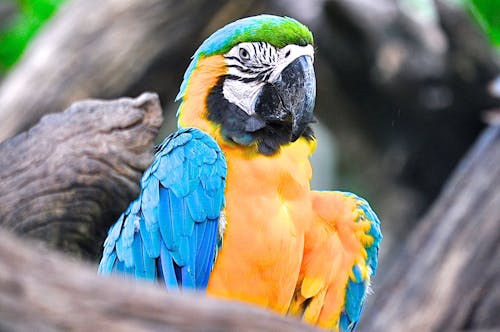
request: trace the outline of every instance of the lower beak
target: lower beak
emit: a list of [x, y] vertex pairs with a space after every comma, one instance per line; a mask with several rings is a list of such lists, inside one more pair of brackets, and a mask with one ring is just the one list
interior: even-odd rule
[[313, 113], [316, 91], [316, 86], [315, 75], [312, 60], [310, 56], [305, 55], [297, 58], [286, 67], [282, 71], [279, 77], [274, 81], [266, 84], [262, 89], [258, 99], [255, 105], [255, 110], [266, 122], [283, 124], [290, 127], [290, 141], [294, 141], [299, 138], [310, 123], [313, 122]]

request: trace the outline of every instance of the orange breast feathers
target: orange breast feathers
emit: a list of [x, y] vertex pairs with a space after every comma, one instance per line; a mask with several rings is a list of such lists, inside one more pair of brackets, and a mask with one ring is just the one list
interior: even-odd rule
[[308, 158], [315, 144], [302, 138], [295, 142], [282, 148], [279, 154], [272, 156], [266, 156], [220, 142], [227, 160], [228, 168], [226, 191], [226, 212], [227, 225], [223, 246], [219, 254], [209, 281], [208, 293], [218, 297], [241, 300], [270, 308], [282, 314], [286, 313], [294, 292], [299, 275], [303, 255], [305, 230], [309, 227], [308, 223], [312, 220], [312, 204], [310, 187], [311, 167]]

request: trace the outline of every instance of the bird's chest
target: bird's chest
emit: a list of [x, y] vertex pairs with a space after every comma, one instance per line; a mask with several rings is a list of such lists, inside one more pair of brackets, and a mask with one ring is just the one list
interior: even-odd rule
[[[227, 177], [226, 198], [227, 238], [235, 237], [240, 241], [248, 241], [246, 249], [250, 251], [259, 250], [266, 254], [258, 258], [256, 263], [273, 265], [277, 261], [286, 259], [290, 256], [282, 254], [289, 251], [290, 246], [302, 238], [304, 222], [304, 216], [310, 208], [310, 191], [309, 182], [308, 159], [301, 165], [278, 157], [275, 161], [267, 157], [267, 159], [259, 161], [244, 162], [244, 160], [229, 160]], [[253, 253], [250, 258], [255, 259]]]
[[280, 155], [271, 157], [261, 156], [247, 158], [243, 155], [233, 155], [226, 153], [228, 168], [226, 187], [226, 214], [227, 224], [223, 246], [215, 265], [209, 285], [209, 293], [227, 298], [235, 298], [269, 307], [281, 312], [286, 311], [296, 285], [302, 259], [304, 240], [304, 231], [311, 219], [311, 204], [309, 183], [311, 172], [307, 149], [283, 150]]

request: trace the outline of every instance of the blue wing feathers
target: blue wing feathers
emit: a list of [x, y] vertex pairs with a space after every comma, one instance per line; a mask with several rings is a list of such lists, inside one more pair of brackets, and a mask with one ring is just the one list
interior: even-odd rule
[[[173, 184], [179, 181], [182, 181], [183, 169], [182, 164], [184, 161], [184, 156], [176, 156], [170, 159], [165, 158], [161, 160], [159, 164], [162, 165], [158, 169], [155, 175], [160, 181], [164, 188], [170, 188]], [[177, 164], [177, 160], [179, 160], [180, 164]], [[171, 165], [170, 160], [174, 161]]]
[[127, 215], [131, 214], [136, 215], [139, 213], [141, 204], [139, 199], [136, 199], [130, 204], [128, 209], [126, 210], [125, 215]]
[[[364, 280], [360, 269], [358, 265], [354, 265], [352, 271], [355, 279], [349, 278], [346, 287], [345, 304], [344, 309], [341, 314], [339, 324], [342, 331], [350, 332], [354, 330], [360, 318], [364, 301], [369, 288], [369, 280]], [[370, 221], [371, 226], [368, 234], [374, 239], [370, 246], [365, 247], [367, 254], [366, 263], [370, 268], [370, 273], [373, 277], [376, 273], [376, 269], [378, 264], [378, 250], [382, 237], [379, 219], [366, 200], [352, 193], [346, 192], [338, 192], [355, 200], [358, 209], [360, 209], [362, 217]]]
[[151, 231], [148, 230], [144, 219], [138, 216], [137, 215], [135, 220], [139, 225], [140, 236], [141, 236], [145, 250], [150, 257], [158, 257], [160, 253], [160, 233], [159, 228]]
[[116, 259], [115, 264], [113, 267], [113, 271], [115, 271], [122, 275], [133, 274], [135, 273], [133, 268], [131, 267], [127, 267], [123, 261], [117, 260]]
[[148, 181], [148, 185], [143, 189], [141, 196], [141, 205], [142, 215], [144, 218], [146, 229], [150, 232], [156, 231], [159, 227], [158, 221], [159, 217], [158, 213], [160, 196], [159, 194], [160, 188], [159, 181], [154, 176], [150, 176]]
[[195, 277], [195, 270], [194, 272], [195, 266], [193, 265], [187, 264], [181, 268], [182, 278], [182, 285], [183, 287], [192, 288], [196, 288]]
[[123, 224], [124, 218], [123, 213], [119, 218], [117, 222], [111, 227], [109, 232], [108, 237], [106, 240], [106, 242], [115, 243], [118, 238], [119, 238], [121, 230]]
[[346, 294], [347, 297], [346, 302], [345, 310], [348, 316], [351, 321], [358, 321], [361, 313], [361, 306], [365, 297], [366, 287], [367, 286], [364, 281], [360, 280], [359, 282], [351, 280], [349, 280], [347, 286], [349, 291]]
[[169, 250], [174, 251], [178, 249], [178, 245], [177, 243], [178, 239], [175, 235], [175, 221], [172, 215], [173, 208], [171, 202], [169, 189], [162, 189], [160, 192], [160, 214], [159, 218], [160, 230], [163, 240]]
[[211, 269], [213, 265], [208, 262], [214, 262], [216, 251], [212, 250], [207, 250], [217, 244], [216, 237], [217, 239], [217, 231], [218, 231], [216, 227], [206, 227], [207, 224], [212, 223], [218, 225], [218, 219], [214, 220], [213, 219], [205, 223], [200, 223], [196, 225], [198, 233], [198, 253], [196, 258], [199, 263], [197, 266], [199, 273], [197, 273], [197, 284], [202, 285], [207, 285]]
[[166, 139], [159, 145], [154, 162], [144, 174], [141, 183], [141, 195], [128, 208], [111, 228], [104, 245], [104, 253], [99, 268], [99, 273], [108, 274], [114, 271], [134, 275], [139, 278], [154, 280], [158, 278], [168, 289], [187, 288], [205, 288], [216, 256], [217, 247], [219, 214], [223, 208], [226, 166], [224, 157], [216, 142], [206, 134], [197, 129], [188, 128], [180, 130]]
[[207, 207], [205, 201], [205, 197], [199, 185], [199, 187], [186, 197], [186, 203], [190, 214], [192, 218], [195, 222], [204, 222], [207, 218], [207, 213], [205, 212]]
[[116, 260], [116, 252], [113, 251], [107, 255], [104, 252], [103, 257], [103, 258], [99, 266], [98, 272], [101, 274], [104, 274], [112, 270]]
[[156, 280], [157, 276], [157, 273], [155, 263], [155, 257], [150, 256], [144, 244], [144, 242], [142, 242], [142, 256], [144, 264], [144, 267], [145, 279], [150, 280]]
[[195, 222], [190, 213], [186, 203], [186, 199], [181, 200], [182, 212], [183, 220], [182, 227], [182, 231], [181, 235], [187, 237], [191, 237], [193, 233]]
[[371, 228], [369, 234], [373, 237], [374, 241], [372, 245], [367, 248], [368, 258], [368, 264], [372, 270], [372, 274], [375, 275], [378, 264], [378, 252], [380, 243], [382, 239], [382, 235], [380, 226], [380, 222], [377, 216], [366, 202], [361, 206], [368, 218], [371, 222]]
[[163, 278], [163, 282], [164, 282], [168, 289], [177, 289], [180, 285], [177, 279], [173, 260], [169, 251], [166, 247], [164, 243], [162, 243], [161, 248], [161, 253], [160, 258], [158, 262], [161, 267], [161, 273]]
[[132, 254], [133, 260], [135, 267], [135, 274], [136, 278], [145, 278], [145, 271], [143, 254], [142, 249], [142, 241], [140, 236], [137, 232], [134, 238], [132, 250]]

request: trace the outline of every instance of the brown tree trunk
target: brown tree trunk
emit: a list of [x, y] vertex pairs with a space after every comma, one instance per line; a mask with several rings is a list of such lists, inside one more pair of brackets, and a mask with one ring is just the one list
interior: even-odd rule
[[[375, 281], [375, 295], [373, 301], [362, 319], [361, 331], [448, 331], [471, 330], [500, 330], [500, 148], [500, 126], [496, 125], [486, 130], [465, 159], [461, 162], [430, 211], [411, 235], [398, 259], [392, 263], [392, 269], [380, 272]], [[383, 284], [376, 284], [379, 279]]]
[[60, 254], [36, 247], [31, 243], [17, 239], [0, 229], [0, 331], [199, 331], [312, 331], [313, 329], [293, 319], [283, 317], [266, 310], [239, 303], [208, 298], [201, 294], [169, 294], [162, 288], [153, 284], [115, 277], [104, 277], [96, 275], [96, 266], [90, 266], [72, 261]]
[[101, 251], [101, 244], [108, 228], [139, 192], [138, 182], [142, 173], [151, 163], [153, 141], [162, 122], [162, 112], [156, 94], [146, 93], [135, 99], [125, 98], [113, 101], [90, 100], [76, 103], [63, 113], [47, 115], [30, 130], [0, 144], [0, 226], [21, 234], [35, 237], [43, 240], [52, 246], [84, 257], [95, 258]]

